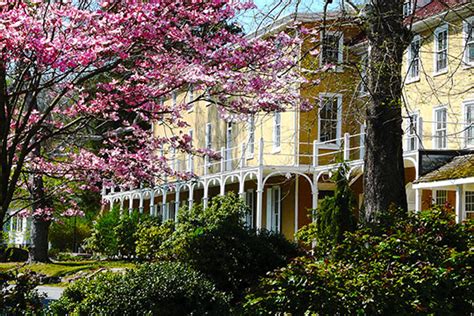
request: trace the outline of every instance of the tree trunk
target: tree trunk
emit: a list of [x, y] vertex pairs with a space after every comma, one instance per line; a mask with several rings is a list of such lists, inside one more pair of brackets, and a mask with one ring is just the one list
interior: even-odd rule
[[39, 220], [33, 217], [32, 221], [31, 230], [31, 245], [29, 255], [29, 262], [50, 262], [48, 255], [48, 237], [49, 229], [51, 222], [49, 221]]
[[366, 151], [364, 165], [364, 205], [365, 219], [369, 222], [377, 221], [378, 215], [392, 207], [407, 208], [405, 185], [402, 140], [402, 86], [401, 70], [404, 50], [408, 44], [410, 36], [403, 23], [402, 10], [403, 0], [372, 0], [368, 12], [366, 28], [369, 44], [369, 84], [370, 99], [367, 105]]

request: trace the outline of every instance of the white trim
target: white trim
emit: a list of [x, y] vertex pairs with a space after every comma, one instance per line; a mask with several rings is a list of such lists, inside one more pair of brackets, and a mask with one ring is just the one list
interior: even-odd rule
[[[462, 49], [463, 47], [463, 64], [465, 68], [474, 67], [474, 61], [468, 62], [468, 57], [469, 53], [467, 45], [468, 34], [467, 29], [468, 31], [468, 24], [472, 24], [471, 25], [474, 29], [474, 15], [470, 17], [466, 18], [464, 22], [463, 23], [463, 34], [462, 38], [463, 42]], [[474, 42], [474, 38], [470, 39]]]
[[[467, 136], [468, 130], [467, 131], [468, 126], [467, 113], [467, 107], [468, 105], [473, 107], [474, 110], [474, 99], [469, 99], [462, 102], [463, 120], [463, 121], [465, 125], [465, 134], [463, 137], [464, 147], [467, 148], [474, 148], [474, 140], [472, 144], [468, 144], [467, 140]], [[472, 117], [471, 119], [472, 121], [471, 125], [472, 124], [471, 128], [473, 129], [473, 134], [474, 132], [474, 117]]]
[[461, 184], [470, 184], [474, 183], [474, 177], [467, 177], [469, 178], [452, 179], [436, 181], [428, 182], [423, 182], [414, 184], [413, 187], [415, 189], [426, 189], [438, 187], [444, 187], [456, 185]]
[[[407, 48], [407, 52], [406, 56], [407, 60], [407, 67], [406, 84], [417, 82], [420, 80], [421, 58], [421, 48], [422, 44], [420, 35], [416, 34]], [[411, 76], [412, 66], [412, 57], [413, 59], [411, 47], [414, 42], [419, 42], [418, 59], [418, 72], [417, 76], [413, 77]]]
[[[434, 51], [433, 56], [433, 76], [441, 75], [447, 73], [449, 69], [449, 29], [448, 24], [443, 24], [435, 29], [433, 36]], [[439, 33], [443, 32], [445, 31], [447, 32], [446, 39], [446, 68], [445, 68], [438, 70], [437, 68], [438, 42], [437, 38], [439, 34]]]
[[318, 122], [318, 141], [320, 141], [321, 131], [320, 111], [322, 108], [322, 104], [323, 98], [337, 98], [337, 116], [336, 137], [334, 144], [330, 143], [322, 144], [320, 146], [321, 149], [337, 149], [341, 146], [342, 128], [342, 94], [336, 93], [328, 93], [320, 93], [319, 96]]
[[[434, 108], [433, 109], [433, 113], [432, 134], [432, 143], [433, 141], [432, 147], [436, 149], [446, 149], [448, 146], [447, 133], [448, 135], [448, 106], [446, 105], [441, 105]], [[445, 143], [446, 143], [444, 147], [439, 147], [437, 142], [439, 137], [436, 137], [437, 126], [436, 128], [437, 123], [436, 112], [443, 109], [446, 111], [446, 128], [445, 130], [446, 134], [445, 138]]]

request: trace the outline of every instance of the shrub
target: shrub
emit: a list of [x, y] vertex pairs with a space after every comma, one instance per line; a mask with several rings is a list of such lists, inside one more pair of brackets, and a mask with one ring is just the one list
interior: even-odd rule
[[29, 252], [25, 249], [13, 247], [10, 247], [6, 248], [5, 253], [6, 262], [22, 262], [27, 261], [29, 256]]
[[234, 301], [242, 298], [245, 289], [253, 285], [269, 271], [284, 265], [292, 258], [299, 254], [297, 246], [280, 235], [264, 231], [258, 234], [254, 231], [247, 228], [243, 221], [244, 216], [248, 209], [244, 202], [232, 193], [226, 196], [214, 198], [205, 210], [200, 204], [189, 210], [182, 210], [175, 230], [169, 239], [160, 246], [160, 257], [164, 259], [176, 259], [189, 264], [215, 282], [219, 289], [233, 294]]
[[[5, 272], [0, 272], [0, 315], [15, 315], [36, 314], [40, 312], [42, 307], [41, 302], [41, 297], [35, 289], [35, 287], [39, 284], [38, 279], [35, 275], [29, 272], [21, 273], [10, 271]], [[10, 283], [15, 283], [15, 286], [10, 286]]]
[[85, 239], [91, 235], [91, 229], [90, 224], [88, 220], [83, 218], [75, 218], [76, 223], [74, 225], [74, 218], [66, 218], [59, 222], [53, 222], [51, 225], [49, 235], [48, 237], [51, 244], [51, 248], [53, 252], [58, 252], [73, 251], [74, 243], [74, 238], [77, 246], [83, 243]]
[[53, 303], [51, 307], [53, 314], [62, 315], [68, 314], [83, 315], [135, 315], [139, 314], [148, 315], [227, 315], [229, 310], [228, 299], [226, 295], [216, 290], [215, 286], [202, 275], [183, 264], [175, 262], [164, 262], [156, 264], [144, 265], [134, 270], [130, 270], [123, 274], [104, 273], [91, 280], [81, 280], [69, 286], [58, 301]]
[[85, 246], [88, 250], [111, 257], [116, 256], [131, 258], [135, 256], [137, 237], [136, 233], [140, 222], [147, 219], [146, 215], [140, 214], [135, 211], [130, 214], [127, 213], [120, 215], [118, 209], [114, 209], [101, 215], [95, 222], [92, 231], [91, 235], [88, 239], [87, 237]]
[[136, 254], [139, 259], [146, 260], [153, 260], [159, 258], [160, 249], [163, 243], [168, 239], [169, 239], [174, 230], [174, 225], [173, 221], [167, 221], [161, 225], [158, 219], [154, 218], [150, 218], [149, 220], [144, 221], [138, 225], [136, 233]]
[[422, 314], [451, 315], [469, 315], [473, 310], [474, 271], [473, 270], [474, 258], [472, 251], [474, 238], [472, 222], [463, 225], [455, 223], [451, 215], [436, 209], [416, 214], [395, 210], [386, 213], [380, 224], [362, 228], [352, 233], [347, 233], [345, 238], [328, 257], [318, 259], [310, 256], [299, 258], [286, 267], [277, 271], [270, 277], [265, 278], [248, 298], [245, 306], [250, 314], [273, 314], [281, 312], [287, 312], [295, 314], [374, 314], [405, 315]]

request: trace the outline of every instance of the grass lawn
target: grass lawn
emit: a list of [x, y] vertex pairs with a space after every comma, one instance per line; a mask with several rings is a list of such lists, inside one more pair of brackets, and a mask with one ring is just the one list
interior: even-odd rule
[[[135, 267], [135, 263], [120, 261], [69, 261], [67, 262], [43, 263], [28, 264], [23, 267], [23, 263], [0, 263], [0, 271], [8, 270], [17, 267], [21, 267], [20, 271], [28, 270], [47, 275], [48, 276], [63, 277], [73, 275], [79, 272], [92, 272], [101, 268], [131, 268]], [[61, 283], [60, 286], [65, 284]]]

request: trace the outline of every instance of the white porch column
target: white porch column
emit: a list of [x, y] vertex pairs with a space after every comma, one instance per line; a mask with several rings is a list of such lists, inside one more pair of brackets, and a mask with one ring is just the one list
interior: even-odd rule
[[225, 194], [225, 178], [223, 177], [221, 177], [220, 188], [220, 196], [224, 196]]
[[464, 208], [464, 187], [462, 184], [456, 186], [456, 202], [455, 206], [456, 218], [456, 222], [460, 224], [463, 220]]
[[263, 182], [263, 160], [264, 146], [264, 142], [263, 138], [260, 138], [259, 147], [259, 158], [258, 156], [259, 167], [257, 175], [257, 188], [256, 192], [257, 194], [256, 217], [256, 229], [260, 231], [263, 227], [263, 191], [264, 187]]
[[120, 215], [122, 215], [124, 210], [124, 200], [123, 195], [120, 199], [120, 210], [119, 208]]
[[114, 200], [115, 200], [113, 197], [109, 199], [110, 209], [111, 210], [113, 210], [114, 204]]
[[132, 214], [133, 210], [133, 202], [134, 198], [133, 197], [133, 193], [129, 195], [129, 206], [128, 210], [130, 215]]
[[415, 189], [415, 212], [417, 213], [421, 211], [422, 205], [422, 193], [421, 189]]
[[139, 201], [139, 213], [142, 214], [143, 214], [144, 208], [144, 195], [143, 190], [140, 190]]
[[[299, 176], [297, 173], [295, 181], [295, 203], [294, 210], [295, 208], [294, 221], [294, 230], [295, 234], [298, 230], [299, 226], [299, 220], [298, 222], [299, 216]], [[296, 240], [296, 236], [295, 236], [295, 240]]]
[[[314, 173], [313, 174], [313, 178], [312, 197], [312, 209], [315, 210], [317, 209], [318, 205], [318, 192], [319, 194], [318, 185], [318, 174]], [[312, 219], [315, 220], [315, 218]]]
[[175, 217], [174, 219], [176, 223], [178, 219], [178, 212], [180, 205], [180, 192], [181, 186], [179, 185], [177, 185], [175, 191]]
[[169, 210], [166, 203], [167, 194], [167, 190], [165, 189], [163, 189], [162, 203], [163, 215], [163, 219], [161, 220], [165, 221], [169, 219]]
[[150, 216], [155, 216], [156, 214], [155, 215], [154, 198], [155, 198], [154, 189], [152, 189], [150, 193], [150, 211], [149, 209], [150, 213]]
[[190, 210], [193, 206], [193, 195], [194, 187], [193, 185], [189, 185], [188, 187], [189, 191], [188, 206]]
[[208, 181], [206, 180], [203, 187], [203, 197], [202, 201], [203, 205], [203, 208], [206, 209], [208, 205]]

